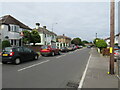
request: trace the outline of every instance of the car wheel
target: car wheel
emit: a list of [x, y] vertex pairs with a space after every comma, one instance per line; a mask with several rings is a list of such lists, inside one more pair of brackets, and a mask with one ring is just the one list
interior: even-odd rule
[[61, 55], [61, 52], [59, 50], [58, 55]]
[[7, 62], [3, 61], [2, 62], [3, 64], [7, 64]]
[[52, 56], [55, 56], [55, 54], [56, 53], [52, 52]]
[[38, 55], [35, 55], [34, 59], [37, 60], [38, 60]]
[[18, 64], [22, 63], [21, 62], [20, 58], [17, 58], [14, 60], [14, 64], [18, 65]]

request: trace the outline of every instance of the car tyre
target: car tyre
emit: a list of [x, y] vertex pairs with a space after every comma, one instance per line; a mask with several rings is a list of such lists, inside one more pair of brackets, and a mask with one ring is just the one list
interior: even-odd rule
[[16, 65], [19, 65], [21, 63], [21, 59], [20, 58], [16, 58], [14, 61], [15, 66]]
[[7, 62], [3, 61], [2, 62], [3, 64], [7, 64]]
[[34, 60], [38, 60], [38, 55], [35, 55]]
[[52, 52], [52, 56], [55, 56], [55, 54], [56, 53]]
[[61, 55], [61, 52], [59, 50], [58, 55]]

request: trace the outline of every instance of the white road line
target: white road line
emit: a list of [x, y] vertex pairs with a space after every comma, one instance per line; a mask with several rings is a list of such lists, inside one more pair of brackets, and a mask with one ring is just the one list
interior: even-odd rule
[[59, 58], [63, 56], [62, 54], [61, 56], [55, 57], [58, 58]]
[[50, 61], [51, 60], [48, 60], [35, 64], [32, 65], [18, 70], [19, 71], [17, 72], [22, 71], [26, 69], [28, 69], [41, 64], [45, 63]]
[[81, 88], [82, 88], [83, 84], [87, 71], [88, 67], [92, 54], [89, 56], [89, 58], [87, 64], [82, 77], [80, 82], [79, 85], [78, 89]]

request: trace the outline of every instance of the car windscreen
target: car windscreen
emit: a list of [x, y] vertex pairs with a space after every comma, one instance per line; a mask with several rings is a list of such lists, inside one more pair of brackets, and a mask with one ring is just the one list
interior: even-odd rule
[[47, 47], [49, 46], [43, 46], [40, 48], [45, 49], [49, 48]]
[[7, 47], [2, 51], [11, 52], [12, 52], [12, 47]]

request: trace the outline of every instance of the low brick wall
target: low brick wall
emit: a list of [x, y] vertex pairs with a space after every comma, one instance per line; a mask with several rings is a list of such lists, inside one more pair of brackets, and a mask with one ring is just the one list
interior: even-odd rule
[[109, 48], [106, 48], [102, 49], [102, 51], [103, 57], [105, 55], [109, 56], [110, 54], [110, 49]]
[[36, 52], [40, 52], [40, 50], [41, 46], [25, 46], [29, 48], [30, 48]]

